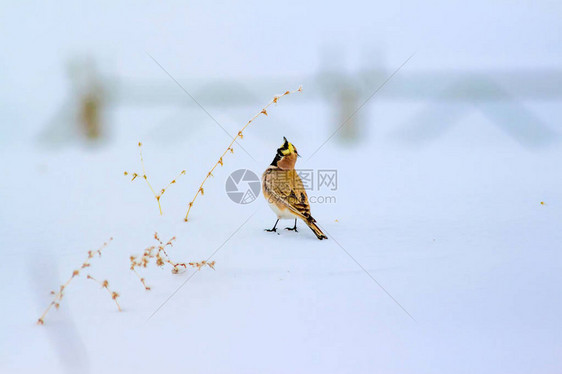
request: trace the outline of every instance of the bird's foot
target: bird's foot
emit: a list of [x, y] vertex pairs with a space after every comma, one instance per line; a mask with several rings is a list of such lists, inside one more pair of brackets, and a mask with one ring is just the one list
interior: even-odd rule
[[297, 227], [286, 227], [285, 230], [293, 231], [298, 232]]
[[269, 232], [277, 232], [277, 230], [275, 227], [271, 229], [264, 229], [264, 231]]

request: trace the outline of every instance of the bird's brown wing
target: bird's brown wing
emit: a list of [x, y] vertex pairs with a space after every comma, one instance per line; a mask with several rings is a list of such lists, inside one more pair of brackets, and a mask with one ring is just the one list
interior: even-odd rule
[[267, 187], [271, 195], [276, 198], [277, 201], [285, 206], [294, 213], [308, 220], [310, 217], [310, 208], [307, 195], [301, 179], [298, 175], [295, 170], [274, 170], [266, 179]]

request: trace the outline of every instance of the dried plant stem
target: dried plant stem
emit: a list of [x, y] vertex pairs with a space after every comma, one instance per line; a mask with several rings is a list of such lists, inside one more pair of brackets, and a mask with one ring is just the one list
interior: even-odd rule
[[160, 197], [158, 196], [157, 195], [149, 181], [145, 168], [145, 167], [142, 150], [142, 144], [140, 141], [138, 144], [139, 147], [140, 159], [143, 172], [143, 178], [146, 182], [151, 191], [155, 197], [157, 201], [159, 209], [160, 215], [162, 215], [162, 211], [160, 201]]
[[120, 295], [116, 292], [109, 289], [109, 283], [106, 279], [102, 282], [99, 281], [90, 275], [88, 273], [87, 278], [87, 279], [91, 279], [97, 283], [108, 292], [116, 304], [117, 307], [119, 312], [123, 311], [122, 310], [117, 300], [118, 296]]
[[145, 289], [145, 290], [149, 291], [151, 288], [151, 287], [147, 285], [144, 278], [140, 276], [140, 275], [136, 270], [135, 268], [131, 267], [131, 269], [137, 276]]
[[173, 241], [177, 240], [173, 236], [167, 243], [163, 243], [156, 231], [154, 234], [154, 238], [159, 244], [145, 248], [141, 257], [137, 259], [137, 256], [130, 256], [130, 268], [137, 276], [146, 290], [150, 290], [151, 289], [146, 283], [144, 278], [137, 272], [136, 268], [146, 268], [153, 257], [156, 261], [156, 265], [160, 267], [167, 263], [173, 267], [172, 272], [174, 273], [178, 273], [180, 267], [187, 268], [187, 264], [173, 262], [169, 257], [165, 249], [168, 246], [173, 246]]
[[216, 262], [214, 261], [209, 262], [204, 260], [205, 261], [197, 262], [191, 262], [187, 265], [193, 266], [191, 267], [197, 268], [198, 271], [202, 269], [203, 267], [207, 266], [215, 270], [215, 266], [214, 268]]
[[[72, 273], [70, 277], [64, 284], [60, 286], [58, 292], [51, 291], [51, 295], [54, 295], [53, 299], [39, 319], [37, 321], [38, 324], [43, 325], [46, 316], [50, 310], [53, 306], [58, 309], [61, 301], [64, 296], [64, 292], [74, 278], [80, 274], [80, 270], [76, 268]], [[91, 266], [90, 261], [96, 253], [100, 258], [103, 250], [113, 238], [110, 238], [108, 242], [103, 243], [103, 244], [99, 249], [92, 251], [93, 250], [88, 251], [88, 256], [86, 260], [81, 265], [80, 269], [83, 269]]]
[[297, 92], [302, 92], [302, 85], [299, 88], [293, 91], [287, 91], [280, 95], [275, 96], [265, 107], [248, 121], [232, 140], [217, 162], [215, 163], [211, 169], [207, 174], [200, 185], [191, 202], [189, 202], [187, 211], [185, 216], [184, 221], [187, 222], [190, 211], [196, 199], [200, 194], [203, 195], [204, 191], [203, 187], [208, 178], [214, 174], [212, 174], [218, 165], [223, 166], [223, 159], [225, 155], [229, 152], [234, 153], [233, 146], [237, 138], [243, 139], [243, 131], [258, 117], [262, 114], [268, 116], [267, 109], [268, 107], [275, 103], [277, 103], [280, 98]]
[[[70, 283], [75, 276], [73, 272], [73, 275], [68, 279], [66, 283], [60, 286], [60, 288], [59, 292], [55, 293], [53, 300], [51, 301], [46, 309], [39, 319], [37, 320], [37, 324], [43, 325], [44, 323], [45, 318], [48, 313], [53, 306], [57, 309], [58, 309], [63, 296], [63, 292]], [[51, 291], [52, 295], [54, 291]]]
[[214, 270], [215, 261], [209, 262], [205, 261], [199, 262], [191, 262], [187, 264], [180, 262], [175, 262], [171, 260], [165, 248], [169, 246], [172, 247], [176, 237], [172, 237], [168, 242], [164, 243], [160, 238], [157, 232], [154, 234], [154, 238], [158, 243], [158, 245], [149, 246], [144, 250], [142, 255], [138, 258], [135, 256], [130, 256], [130, 269], [136, 274], [146, 291], [151, 290], [151, 287], [147, 285], [144, 278], [137, 272], [136, 268], [147, 268], [152, 259], [155, 259], [155, 262], [158, 267], [162, 267], [167, 263], [172, 266], [172, 273], [177, 274], [183, 266], [184, 270], [189, 266], [196, 268], [199, 270], [206, 265]]
[[[152, 193], [157, 202], [159, 210], [160, 215], [163, 214], [160, 200], [163, 195], [169, 187], [173, 184], [175, 184], [177, 179], [181, 176], [186, 174], [186, 170], [182, 170], [176, 177], [157, 193], [151, 184], [147, 175], [145, 167], [142, 149], [142, 144], [140, 141], [138, 144], [141, 164], [142, 168], [142, 172], [143, 172], [141, 176], [145, 181]], [[130, 173], [126, 170], [124, 173], [125, 176], [132, 175], [131, 181], [134, 181], [140, 175], [137, 173]]]

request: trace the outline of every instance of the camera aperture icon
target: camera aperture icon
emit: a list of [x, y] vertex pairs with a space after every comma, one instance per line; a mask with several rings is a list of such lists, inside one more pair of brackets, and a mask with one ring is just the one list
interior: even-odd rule
[[227, 194], [232, 201], [238, 204], [248, 204], [254, 201], [259, 195], [261, 187], [261, 182], [258, 176], [253, 171], [246, 169], [239, 169], [230, 174], [226, 181], [225, 188]]

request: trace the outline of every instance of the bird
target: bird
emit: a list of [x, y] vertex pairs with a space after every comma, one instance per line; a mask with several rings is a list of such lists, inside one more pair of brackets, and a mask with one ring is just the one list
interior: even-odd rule
[[308, 197], [300, 177], [294, 168], [298, 157], [300, 157], [295, 146], [283, 137], [284, 142], [280, 148], [278, 148], [275, 157], [262, 176], [262, 187], [263, 195], [267, 201], [270, 207], [277, 216], [277, 220], [272, 229], [265, 229], [265, 231], [272, 232], [277, 232], [276, 227], [280, 219], [295, 219], [294, 227], [287, 227], [286, 230], [297, 232], [297, 219], [301, 219], [314, 233], [319, 240], [328, 239], [327, 237], [318, 226], [315, 219], [310, 215], [310, 206], [308, 201]]

